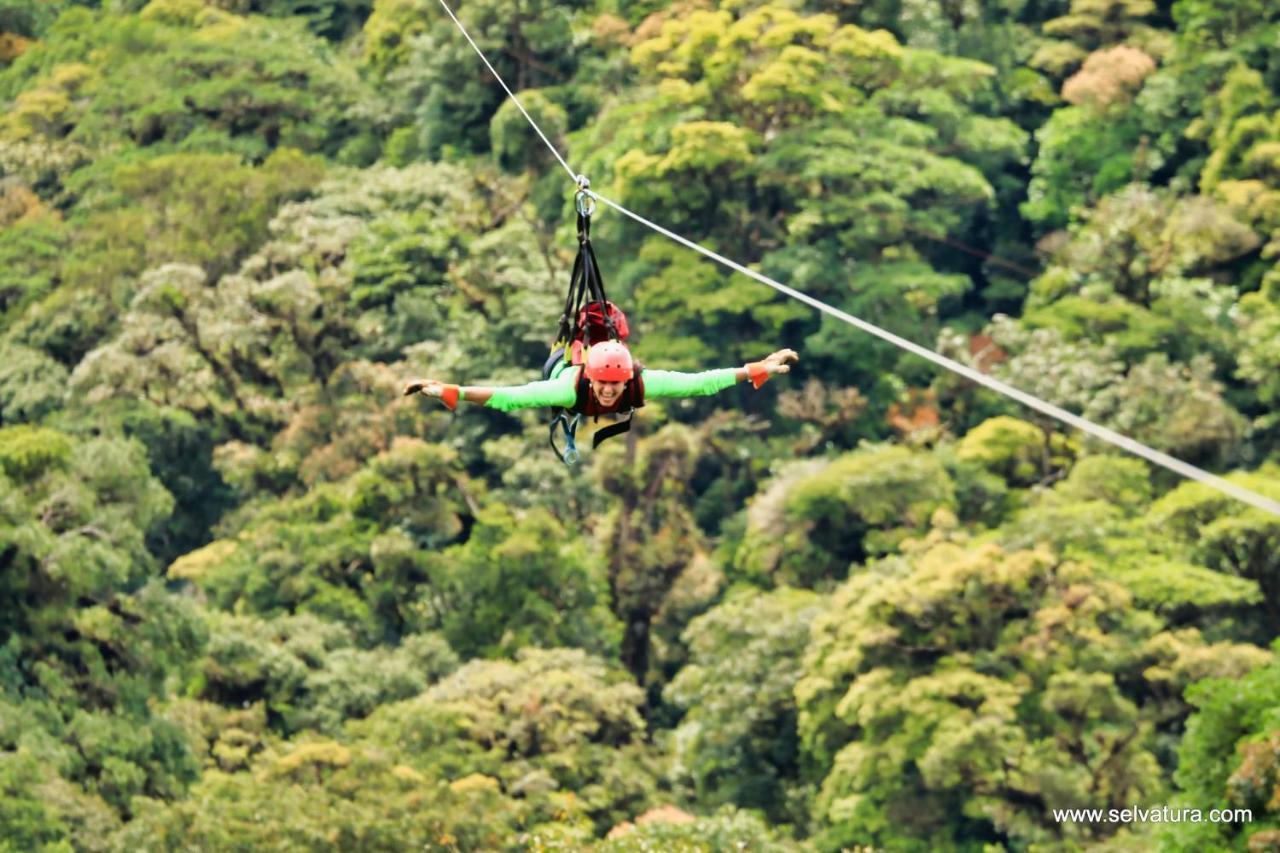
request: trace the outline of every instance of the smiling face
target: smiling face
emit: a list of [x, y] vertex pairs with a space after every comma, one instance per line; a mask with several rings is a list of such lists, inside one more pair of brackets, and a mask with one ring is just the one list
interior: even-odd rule
[[606, 408], [612, 407], [618, 403], [626, 383], [624, 381], [610, 382], [595, 379], [590, 381], [592, 391], [599, 403]]

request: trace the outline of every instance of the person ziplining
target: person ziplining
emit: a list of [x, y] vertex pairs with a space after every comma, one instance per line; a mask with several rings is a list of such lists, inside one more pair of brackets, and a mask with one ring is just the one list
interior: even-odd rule
[[[643, 406], [646, 399], [681, 398], [710, 395], [748, 379], [758, 389], [770, 376], [788, 373], [799, 355], [792, 349], [781, 349], [760, 360], [742, 365], [693, 373], [648, 369], [633, 358], [625, 342], [629, 332], [625, 314], [607, 299], [590, 239], [590, 218], [594, 208], [583, 177], [575, 200], [579, 246], [560, 323], [559, 334], [544, 368], [542, 380], [516, 386], [464, 386], [433, 379], [414, 379], [405, 384], [404, 395], [420, 394], [439, 399], [452, 411], [461, 400], [504, 411], [532, 408], [552, 408], [550, 444], [562, 461], [572, 465], [577, 459], [576, 430], [584, 418], [616, 417], [624, 419], [596, 431], [592, 445], [628, 430], [635, 411]], [[566, 441], [563, 450], [556, 444], [556, 429], [562, 430]]]
[[623, 343], [607, 341], [588, 348], [584, 364], [563, 364], [555, 377], [518, 386], [462, 386], [431, 379], [415, 380], [406, 384], [405, 395], [418, 393], [441, 400], [449, 409], [455, 409], [459, 401], [472, 402], [503, 411], [531, 408], [562, 408], [572, 413], [590, 417], [610, 414], [627, 415], [643, 405], [645, 399], [678, 398], [710, 395], [749, 378], [757, 388], [770, 376], [790, 372], [790, 362], [798, 361], [798, 354], [792, 349], [781, 349], [761, 360], [739, 366], [692, 373], [648, 369], [637, 363]]
[[[705, 247], [630, 210], [615, 201], [590, 191], [521, 103], [445, 1], [438, 1], [477, 55], [567, 174], [579, 183], [579, 199], [598, 200], [641, 225], [720, 264], [834, 318], [993, 391], [1154, 464], [1205, 485], [1246, 504], [1280, 517], [1280, 502], [1191, 464], [1012, 386], [972, 366], [961, 363], [854, 316]], [[464, 389], [429, 380], [419, 380], [406, 386], [406, 395], [420, 391], [447, 400], [482, 398], [489, 405], [502, 389]], [[763, 380], [798, 358], [792, 350], [782, 350], [755, 364], [755, 373]], [[571, 421], [562, 409], [552, 423], [552, 446], [557, 425], [563, 425], [569, 442], [562, 459], [573, 453], [572, 431], [583, 415], [577, 412]], [[582, 362], [569, 350], [568, 364], [578, 365]], [[564, 371], [554, 354], [548, 364]], [[575, 366], [574, 376], [585, 376], [585, 370]], [[602, 299], [598, 306], [603, 310], [611, 306]], [[750, 377], [752, 364], [743, 368]], [[570, 315], [562, 316], [562, 329]], [[556, 399], [570, 399], [566, 393]], [[544, 381], [549, 376], [544, 368]], [[579, 397], [575, 390], [575, 406]]]

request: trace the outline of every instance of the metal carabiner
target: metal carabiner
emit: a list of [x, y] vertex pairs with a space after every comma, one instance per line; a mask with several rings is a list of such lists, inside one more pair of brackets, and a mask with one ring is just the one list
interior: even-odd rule
[[[580, 454], [576, 446], [576, 430], [581, 422], [581, 414], [575, 414], [571, 420], [566, 413], [562, 411], [551, 421], [549, 436], [551, 447], [561, 461], [568, 466], [572, 466], [580, 460]], [[565, 445], [563, 450], [556, 444], [555, 437], [557, 426], [563, 430], [565, 437]]]

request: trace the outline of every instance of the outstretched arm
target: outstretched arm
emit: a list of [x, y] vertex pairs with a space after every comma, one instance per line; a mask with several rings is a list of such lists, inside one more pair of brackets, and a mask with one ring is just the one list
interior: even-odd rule
[[429, 379], [421, 379], [408, 382], [403, 390], [405, 396], [417, 393], [440, 399], [452, 411], [460, 401], [476, 403], [504, 411], [527, 408], [537, 408], [561, 406], [565, 407], [572, 406], [576, 399], [575, 370], [565, 370], [555, 379], [533, 382], [518, 386], [489, 387], [485, 386], [460, 386]]
[[645, 396], [652, 398], [676, 398], [711, 395], [738, 382], [749, 379], [758, 388], [772, 375], [790, 372], [790, 362], [798, 361], [798, 354], [792, 349], [784, 349], [773, 353], [761, 361], [749, 363], [739, 368], [729, 368], [693, 373], [645, 369]]

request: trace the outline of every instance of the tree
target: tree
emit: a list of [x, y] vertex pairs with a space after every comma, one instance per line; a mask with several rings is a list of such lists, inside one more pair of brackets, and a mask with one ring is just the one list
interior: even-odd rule
[[1062, 91], [1063, 99], [1073, 104], [1087, 104], [1091, 106], [1104, 108], [1117, 103], [1128, 104], [1144, 79], [1157, 69], [1154, 60], [1140, 49], [1119, 45], [1108, 49], [1096, 51], [1087, 57], [1081, 69], [1064, 83]]
[[[1189, 681], [1208, 673], [1239, 674], [1262, 662], [1253, 647], [1223, 643], [1207, 648], [1196, 635], [1171, 644], [1158, 619], [1135, 607], [1123, 586], [1099, 578], [1088, 566], [1061, 561], [1047, 550], [1006, 551], [996, 545], [969, 545], [942, 532], [905, 556], [850, 579], [838, 591], [829, 610], [816, 620], [802, 678], [796, 687], [802, 743], [822, 785], [815, 806], [819, 847], [833, 849], [867, 841], [911, 850], [943, 845], [1087, 843], [1113, 834], [1118, 827], [1106, 824], [1064, 824], [1052, 819], [1054, 807], [1100, 807], [1161, 801], [1157, 730], [1177, 730], [1181, 718], [1166, 705]], [[1204, 654], [1204, 666], [1189, 670], [1182, 657]]]
[[[1140, 184], [1131, 184], [1101, 200], [1086, 213], [1052, 255], [1053, 263], [1031, 286], [1027, 307], [1030, 317], [1075, 295], [1101, 304], [1113, 295], [1157, 313], [1155, 317], [1140, 312], [1133, 324], [1159, 322], [1167, 316], [1159, 304], [1177, 281], [1224, 273], [1232, 263], [1258, 249], [1259, 239], [1236, 215], [1230, 207], [1203, 196], [1182, 196]], [[1233, 301], [1235, 292], [1215, 283], [1208, 288], [1214, 302]], [[1204, 335], [1189, 324], [1161, 341], [1162, 346], [1176, 346], [1178, 334]]]
[[1275, 22], [1275, 10], [1264, 4], [1258, 4], [1248, 0], [1228, 0], [1222, 3], [1212, 3], [1201, 0], [1179, 0], [1172, 9], [1179, 33], [1189, 42], [1198, 46], [1204, 45], [1227, 48], [1240, 46], [1255, 38], [1264, 38], [1269, 29], [1266, 24]]
[[[0, 428], [0, 566], [0, 632], [7, 638], [0, 652], [0, 746], [6, 757], [0, 781], [15, 804], [1, 817], [0, 836], [34, 842], [100, 845], [102, 834], [130, 815], [132, 797], [177, 798], [196, 774], [196, 764], [176, 728], [153, 712], [150, 702], [164, 695], [169, 678], [183, 679], [205, 638], [189, 604], [150, 582], [157, 566], [145, 547], [147, 533], [165, 521], [173, 499], [149, 473], [145, 450], [139, 442], [112, 437], [78, 437], [49, 428], [24, 425]], [[32, 808], [33, 794], [43, 805]]]
[[609, 585], [613, 611], [622, 624], [621, 662], [638, 684], [658, 690], [658, 685], [651, 685], [650, 636], [653, 621], [678, 576], [693, 561], [701, 546], [701, 533], [686, 504], [689, 484], [698, 438], [692, 431], [674, 423], [663, 428], [638, 448], [634, 431], [628, 434], [624, 459], [615, 451], [597, 466], [602, 492], [618, 496], [617, 508], [608, 514], [599, 535], [609, 556]]
[[795, 845], [777, 837], [768, 824], [752, 813], [726, 806], [710, 816], [698, 817], [672, 807], [653, 809], [615, 827], [603, 842], [594, 847], [604, 853], [641, 853], [655, 849], [682, 851], [741, 849], [747, 848], [765, 853], [778, 853], [795, 849]]
[[1044, 29], [1047, 34], [1075, 35], [1092, 41], [1093, 45], [1113, 43], [1128, 35], [1138, 21], [1154, 14], [1156, 6], [1148, 0], [1073, 0], [1069, 14], [1046, 22]]
[[1033, 165], [1027, 200], [1020, 208], [1023, 215], [1043, 231], [1065, 227], [1083, 212], [1087, 205], [1139, 177], [1142, 169], [1151, 168], [1149, 163], [1135, 163], [1135, 156], [1143, 130], [1136, 115], [1121, 108], [1108, 112], [1082, 106], [1059, 108], [1036, 133], [1039, 150]]
[[[1149, 525], [1191, 549], [1198, 562], [1225, 574], [1256, 581], [1261, 589], [1263, 610], [1270, 631], [1275, 631], [1280, 623], [1280, 587], [1275, 566], [1280, 555], [1280, 519], [1262, 510], [1242, 505], [1216, 491], [1194, 482], [1185, 482], [1157, 501], [1148, 514]], [[1262, 495], [1277, 496], [1272, 466], [1267, 466], [1257, 473], [1238, 473], [1231, 478]]]
[[[526, 826], [535, 829], [541, 824], [587, 818], [598, 834], [647, 807], [652, 798], [658, 769], [653, 748], [644, 744], [644, 724], [640, 712], [644, 693], [620, 671], [611, 669], [603, 660], [576, 649], [525, 649], [512, 661], [472, 661], [416, 699], [386, 706], [349, 729], [364, 742], [404, 753], [426, 773], [433, 765], [460, 785], [469, 775], [476, 788], [487, 784], [516, 796]], [[488, 782], [470, 774], [489, 776]]]
[[514, 832], [519, 804], [500, 795], [492, 778], [479, 776], [448, 781], [435, 774], [420, 771], [398, 751], [310, 736], [263, 751], [254, 761], [249, 772], [206, 771], [188, 799], [170, 804], [140, 798], [139, 815], [111, 838], [114, 846], [142, 850], [164, 850], [175, 844], [192, 844], [212, 850], [245, 845], [260, 848], [296, 847], [317, 850], [398, 851], [408, 844], [423, 848], [455, 846], [466, 849], [495, 848]]
[[[1269, 411], [1274, 411], [1280, 403], [1280, 352], [1280, 302], [1269, 300], [1261, 294], [1246, 294], [1238, 304], [1238, 320], [1242, 337], [1242, 344], [1237, 375], [1255, 387], [1259, 403]], [[1273, 428], [1280, 423], [1280, 418], [1264, 415], [1260, 420], [1259, 426]]]
[[607, 577], [583, 543], [541, 507], [514, 515], [498, 504], [481, 512], [466, 542], [432, 555], [427, 570], [441, 627], [451, 646], [464, 656], [510, 656], [521, 648], [571, 646], [611, 658], [616, 653], [621, 633], [619, 622], [609, 610]]
[[[583, 148], [587, 172], [624, 204], [727, 255], [752, 262], [833, 303], [885, 321], [898, 332], [917, 337], [967, 289], [969, 279], [939, 254], [934, 238], [969, 228], [994, 200], [991, 178], [1021, 154], [1026, 137], [1010, 122], [984, 115], [979, 106], [995, 71], [990, 66], [903, 47], [888, 33], [842, 24], [830, 14], [807, 15], [775, 2], [728, 10], [684, 9], [663, 18], [630, 50], [644, 93], [610, 105], [591, 129], [570, 138], [574, 149]], [[681, 312], [738, 309], [731, 328], [718, 328], [724, 345], [743, 345], [784, 324], [811, 329], [792, 306], [748, 292], [731, 292], [706, 268], [649, 250], [651, 261], [635, 269], [636, 295], [654, 292]], [[662, 329], [659, 340], [666, 353], [706, 352], [699, 335]], [[629, 225], [618, 244], [638, 241]], [[878, 363], [868, 373], [889, 369]]]
[[1014, 418], [1003, 416], [985, 421], [967, 433], [957, 445], [957, 457], [962, 461], [974, 462], [999, 475], [1013, 485], [1029, 485], [1047, 476], [1054, 464], [1051, 448], [1051, 437], [1031, 424]]
[[41, 351], [18, 345], [0, 345], [0, 392], [0, 422], [8, 424], [35, 423], [62, 406], [65, 395], [67, 369]]
[[[530, 228], [522, 222], [490, 222], [471, 202], [472, 194], [486, 191], [454, 167], [424, 166], [344, 175], [323, 186], [306, 202], [282, 206], [266, 226], [272, 235], [231, 274], [215, 279], [191, 265], [167, 264], [144, 273], [118, 333], [81, 362], [71, 380], [82, 398], [96, 404], [115, 397], [141, 398], [212, 421], [215, 441], [235, 440], [221, 455], [249, 463], [241, 478], [283, 492], [302, 483], [342, 479], [400, 435], [421, 435], [424, 429], [408, 404], [386, 406], [404, 375], [415, 369], [479, 381], [487, 374], [510, 380], [544, 357], [548, 318], [554, 310], [554, 284]], [[432, 222], [432, 236], [425, 240], [415, 231]], [[265, 458], [248, 446], [278, 451]], [[252, 473], [265, 460], [273, 470]], [[445, 419], [431, 419], [442, 432]]]
[[[449, 19], [419, 0], [378, 0], [365, 27], [365, 61], [377, 79], [393, 84], [396, 92], [389, 105], [402, 133], [414, 137], [410, 147], [415, 154], [437, 159], [442, 152], [490, 152], [491, 133], [509, 140], [498, 112], [506, 97]], [[583, 90], [590, 90], [591, 81], [579, 80], [576, 86], [567, 86], [589, 44], [574, 38], [575, 14], [587, 5], [579, 0], [572, 3], [525, 2], [515, 11], [494, 0], [468, 0], [456, 9], [460, 20], [509, 86], [519, 95], [532, 88], [531, 105], [542, 119], [560, 113], [575, 129], [581, 122]], [[539, 151], [536, 162], [547, 163], [546, 155]]]
[[109, 341], [147, 266], [177, 262], [201, 264], [218, 274], [231, 270], [266, 237], [268, 221], [283, 202], [300, 196], [321, 174], [319, 161], [287, 150], [274, 154], [258, 167], [243, 166], [234, 155], [178, 154], [123, 164], [107, 159], [66, 178], [76, 191], [88, 195], [65, 228], [79, 238], [60, 251], [63, 229], [44, 233], [51, 243], [18, 242], [15, 248], [24, 252], [24, 261], [14, 271], [28, 270], [25, 293], [14, 295], [14, 322], [6, 332], [11, 342], [42, 350], [71, 369], [91, 350]]
[[1179, 748], [1179, 765], [1174, 777], [1180, 791], [1180, 803], [1192, 808], [1251, 808], [1252, 819], [1248, 824], [1204, 822], [1163, 834], [1162, 846], [1177, 851], [1268, 843], [1278, 830], [1272, 799], [1276, 783], [1274, 758], [1267, 752], [1273, 748], [1280, 723], [1274, 714], [1280, 705], [1280, 669], [1274, 660], [1238, 679], [1210, 678], [1189, 688], [1186, 699], [1197, 709], [1187, 722], [1186, 734]]
[[[243, 166], [236, 156], [195, 154], [159, 156], [136, 164], [121, 165], [110, 177], [110, 188], [125, 199], [126, 212], [107, 204], [95, 205], [95, 218], [100, 224], [111, 215], [128, 214], [134, 237], [142, 247], [142, 263], [151, 268], [166, 263], [189, 263], [202, 267], [213, 279], [232, 271], [267, 235], [267, 223], [283, 203], [303, 197], [325, 173], [320, 162], [293, 149], [278, 149], [257, 168]], [[78, 186], [89, 193], [97, 188], [86, 182]]]
[[40, 216], [38, 208], [33, 208], [34, 217], [24, 213], [0, 231], [0, 313], [18, 312], [25, 305], [46, 295], [52, 288], [56, 279], [53, 271], [57, 257], [66, 247], [66, 233], [53, 216]]
[[925, 454], [898, 447], [870, 447], [831, 459], [808, 460], [787, 466], [748, 506], [746, 532], [735, 556], [735, 569], [759, 584], [825, 588], [847, 576], [852, 568], [872, 556], [892, 552], [905, 537], [924, 531], [934, 510], [950, 506], [954, 500], [952, 483], [940, 464]]
[[[1112, 335], [1103, 335], [1107, 343], [1099, 346], [1082, 340], [1068, 343], [1056, 328], [1029, 330], [1026, 325], [1002, 319], [989, 326], [990, 339], [999, 349], [1000, 360], [992, 362], [991, 372], [1009, 384], [1167, 452], [1211, 464], [1228, 464], [1239, 459], [1249, 424], [1227, 400], [1224, 385], [1214, 377], [1214, 362], [1208, 354], [1193, 356], [1188, 365], [1172, 362], [1164, 353], [1154, 352], [1127, 368], [1117, 357]], [[1048, 436], [1052, 451], [1059, 456], [1067, 447], [1062, 436]], [[1056, 422], [1037, 414], [1036, 419], [1046, 433], [1058, 428]], [[961, 388], [960, 393], [971, 396], [974, 392]]]
[[1192, 462], [1228, 463], [1236, 461], [1247, 427], [1245, 419], [1224, 400], [1222, 386], [1212, 378], [1212, 360], [1206, 355], [1195, 357], [1188, 367], [1172, 365], [1163, 354], [1151, 354], [1142, 363], [1132, 367], [1123, 381], [1101, 391], [1084, 410], [1084, 417], [1107, 424], [1114, 429], [1139, 441]]
[[442, 638], [433, 634], [409, 635], [394, 647], [359, 648], [350, 629], [307, 613], [268, 620], [213, 611], [206, 616], [211, 637], [198, 676], [200, 697], [225, 707], [261, 706], [270, 729], [288, 737], [306, 729], [334, 735], [347, 720], [366, 716], [380, 705], [415, 696], [457, 667], [457, 657]]
[[336, 41], [344, 40], [359, 31], [374, 6], [373, 0], [236, 0], [237, 5], [247, 6], [248, 10], [274, 17], [302, 17], [307, 20], [309, 28], [323, 37]]
[[1151, 473], [1139, 459], [1104, 455], [1084, 455], [1049, 489], [1039, 489], [1026, 496], [1022, 505], [1000, 527], [996, 534], [1004, 547], [1014, 549], [1047, 546], [1067, 559], [1090, 563], [1101, 577], [1121, 583], [1133, 596], [1135, 604], [1160, 615], [1181, 628], [1199, 630], [1207, 640], [1256, 641], [1266, 636], [1256, 615], [1263, 595], [1256, 580], [1224, 574], [1211, 568], [1196, 551], [1174, 537], [1152, 535], [1159, 528], [1148, 519], [1154, 500]]
[[431, 587], [430, 551], [454, 542], [464, 533], [464, 518], [471, 518], [466, 476], [455, 470], [456, 456], [447, 449], [418, 440], [402, 439], [341, 483], [321, 485], [300, 498], [252, 506], [253, 512], [242, 515], [234, 535], [218, 540], [173, 562], [167, 572], [172, 579], [191, 581], [218, 607], [267, 616], [289, 613], [311, 613], [346, 625], [365, 643], [390, 640], [439, 626], [432, 599], [443, 593]]
[[360, 128], [346, 118], [363, 91], [352, 67], [334, 58], [327, 44], [308, 33], [301, 23], [235, 15], [191, 0], [156, 0], [137, 16], [122, 16], [76, 8], [61, 16], [42, 42], [26, 52], [0, 79], [0, 94], [7, 98], [17, 96], [23, 106], [6, 120], [8, 134], [37, 134], [55, 140], [64, 137], [96, 150], [112, 146], [186, 145], [214, 153], [233, 152], [259, 162], [278, 146], [336, 155], [345, 150], [358, 157]]
[[674, 734], [674, 759], [679, 779], [691, 784], [696, 802], [712, 806], [730, 803], [745, 809], [763, 809], [772, 823], [805, 824], [806, 815], [800, 785], [800, 755], [793, 690], [802, 673], [801, 660], [809, 638], [809, 625], [822, 610], [822, 602], [812, 592], [782, 588], [768, 593], [743, 590], [690, 622], [683, 636], [690, 649], [690, 661], [663, 691], [668, 699], [686, 711]]

